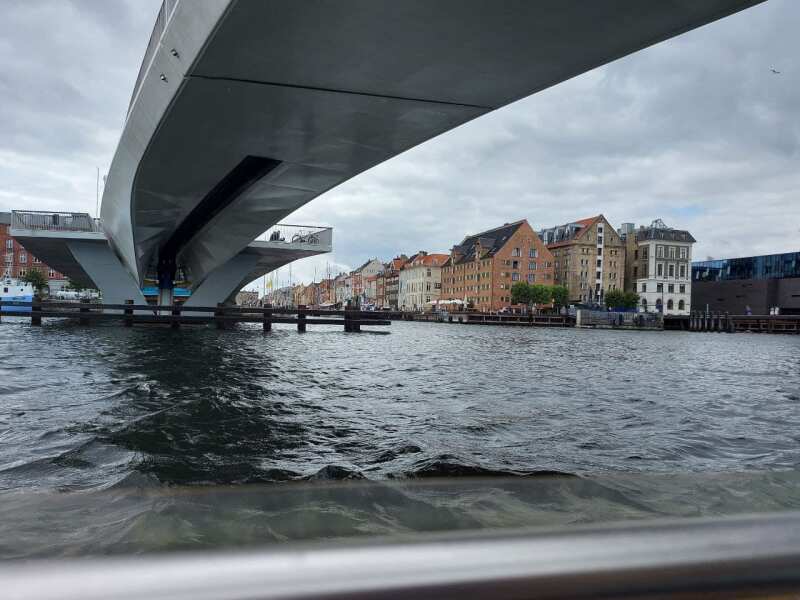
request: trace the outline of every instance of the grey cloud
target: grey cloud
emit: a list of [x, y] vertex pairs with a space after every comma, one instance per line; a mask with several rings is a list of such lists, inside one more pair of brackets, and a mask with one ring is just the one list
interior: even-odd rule
[[[800, 53], [796, 34], [800, 5], [792, 0], [770, 0], [764, 4], [607, 65], [476, 120], [364, 173], [303, 207], [290, 220], [335, 226], [335, 255], [304, 260], [293, 266], [293, 277], [301, 280], [330, 269], [351, 267], [374, 255], [385, 258], [422, 249], [445, 251], [466, 234], [524, 217], [538, 228], [602, 212], [613, 222], [647, 222], [660, 216], [671, 225], [690, 229], [698, 240], [696, 256], [731, 256], [797, 250], [800, 244]], [[4, 96], [0, 118], [0, 210], [18, 206], [94, 210], [94, 167], [110, 163], [159, 0], [59, 2], [4, 2], [0, 22], [0, 93]]]

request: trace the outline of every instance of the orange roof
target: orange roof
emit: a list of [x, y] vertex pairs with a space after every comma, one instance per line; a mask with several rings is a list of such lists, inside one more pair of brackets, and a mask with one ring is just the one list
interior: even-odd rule
[[573, 222], [582, 226], [582, 228], [576, 232], [575, 236], [569, 239], [547, 244], [548, 249], [558, 248], [564, 246], [569, 245], [581, 237], [588, 229], [591, 226], [599, 220], [604, 218], [602, 214], [596, 216], [577, 220]]
[[434, 253], [436, 254], [429, 254], [421, 256], [416, 255], [405, 264], [403, 268], [409, 268], [417, 266], [441, 266], [450, 258], [449, 254]]

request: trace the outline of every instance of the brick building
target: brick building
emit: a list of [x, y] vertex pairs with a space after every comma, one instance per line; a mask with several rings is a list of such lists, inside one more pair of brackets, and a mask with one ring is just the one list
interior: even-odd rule
[[615, 289], [623, 290], [625, 283], [625, 243], [602, 214], [593, 217], [542, 230], [538, 234], [553, 255], [555, 272], [554, 277], [555, 284], [567, 287], [569, 294], [569, 301], [577, 303], [602, 303], [606, 291]]
[[500, 227], [466, 237], [461, 243], [453, 247], [449, 258], [442, 269], [442, 300], [463, 300], [469, 305], [483, 312], [494, 311], [511, 306], [511, 286], [518, 281], [539, 284], [554, 285], [553, 256], [525, 219], [513, 223], [508, 223]]
[[29, 252], [10, 235], [11, 212], [0, 212], [0, 247], [2, 251], [3, 261], [0, 265], [0, 276], [8, 275], [13, 278], [23, 277], [31, 269], [40, 269], [48, 280], [51, 293], [64, 289], [67, 284], [67, 278], [62, 274], [52, 269]]
[[387, 307], [396, 310], [399, 308], [399, 274], [404, 264], [408, 261], [408, 257], [404, 253], [392, 259], [392, 260], [384, 266], [384, 304], [380, 307]]

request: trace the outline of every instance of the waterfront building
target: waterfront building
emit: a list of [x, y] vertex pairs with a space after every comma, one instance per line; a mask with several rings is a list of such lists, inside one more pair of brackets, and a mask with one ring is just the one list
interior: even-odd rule
[[573, 303], [602, 303], [606, 292], [610, 290], [624, 289], [625, 266], [625, 246], [620, 236], [602, 214], [596, 216], [541, 230], [537, 233], [553, 255], [554, 273], [554, 283], [566, 287], [569, 293], [569, 301]]
[[439, 299], [441, 292], [441, 272], [442, 266], [449, 258], [447, 254], [429, 254], [424, 251], [420, 251], [409, 259], [400, 269], [399, 278], [398, 302], [401, 310], [421, 310], [431, 307], [430, 303]]
[[344, 305], [349, 298], [348, 294], [349, 290], [347, 283], [347, 274], [341, 273], [336, 276], [334, 283], [335, 285], [335, 303]]
[[267, 302], [276, 307], [288, 307], [292, 305], [292, 298], [293, 288], [289, 286], [285, 286], [274, 290], [269, 294], [267, 296]]
[[0, 276], [8, 276], [14, 278], [24, 277], [32, 269], [39, 269], [48, 280], [49, 289], [52, 294], [65, 289], [68, 283], [66, 276], [47, 265], [31, 253], [14, 238], [10, 234], [11, 212], [0, 212], [0, 246], [3, 256], [3, 262], [0, 266]]
[[656, 219], [648, 227], [640, 226], [637, 230], [632, 223], [624, 223], [618, 231], [626, 246], [626, 271], [628, 275], [626, 290], [636, 292], [640, 298], [640, 310], [648, 312], [659, 312], [669, 315], [688, 315], [691, 309], [691, 267], [692, 246], [696, 240], [688, 231], [667, 227], [661, 219]]
[[697, 310], [746, 314], [748, 306], [753, 315], [767, 315], [776, 307], [780, 314], [800, 315], [800, 252], [693, 262], [691, 268], [692, 274], [691, 305]]
[[399, 310], [399, 279], [400, 271], [404, 265], [408, 262], [408, 258], [404, 253], [392, 259], [386, 266], [385, 264], [384, 273], [385, 300], [383, 306], [395, 310]]
[[461, 243], [453, 247], [446, 263], [442, 269], [442, 300], [460, 300], [480, 311], [495, 311], [511, 306], [511, 286], [519, 281], [535, 284], [554, 285], [553, 255], [525, 219], [465, 237]]
[[240, 290], [236, 295], [235, 300], [236, 305], [253, 307], [258, 305], [259, 296], [257, 291]]

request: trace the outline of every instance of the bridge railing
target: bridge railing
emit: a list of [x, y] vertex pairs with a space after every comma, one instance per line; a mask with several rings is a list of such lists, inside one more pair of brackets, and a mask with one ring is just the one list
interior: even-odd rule
[[297, 244], [302, 244], [314, 246], [330, 246], [332, 242], [332, 227], [326, 227], [302, 225], [282, 224], [276, 224], [259, 237], [257, 241], [263, 241], [276, 243]]
[[92, 217], [86, 213], [79, 213], [52, 211], [25, 211], [13, 210], [12, 215], [12, 229], [51, 231], [80, 232], [97, 232], [102, 231], [100, 220]]

